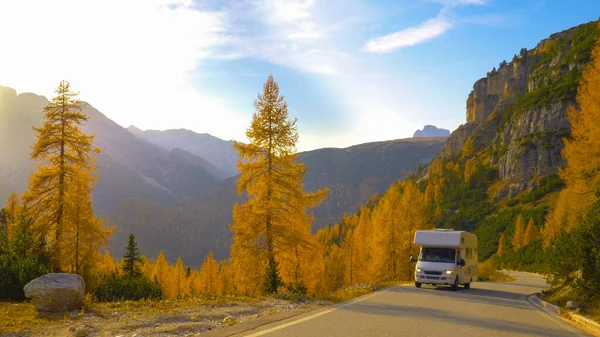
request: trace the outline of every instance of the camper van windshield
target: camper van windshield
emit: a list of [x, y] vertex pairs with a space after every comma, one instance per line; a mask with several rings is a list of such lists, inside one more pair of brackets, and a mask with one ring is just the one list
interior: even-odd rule
[[435, 248], [423, 247], [419, 256], [419, 261], [430, 262], [455, 263], [455, 259], [456, 251], [455, 249], [443, 248]]

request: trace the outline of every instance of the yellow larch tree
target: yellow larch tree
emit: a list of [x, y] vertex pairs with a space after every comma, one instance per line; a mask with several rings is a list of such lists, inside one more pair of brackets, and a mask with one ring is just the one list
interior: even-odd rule
[[498, 242], [498, 247], [496, 255], [500, 257], [502, 257], [506, 252], [506, 245], [505, 234], [503, 231]]
[[546, 248], [550, 247], [555, 240], [560, 236], [562, 230], [567, 227], [567, 217], [569, 198], [571, 193], [567, 190], [562, 190], [559, 194], [552, 211], [547, 214], [544, 225], [541, 230], [541, 234], [543, 239], [543, 247]]
[[412, 280], [414, 271], [409, 262], [409, 257], [412, 255], [416, 256], [418, 253], [418, 247], [413, 244], [415, 232], [420, 229], [431, 229], [435, 226], [427, 222], [426, 211], [426, 206], [423, 201], [423, 196], [413, 180], [409, 180], [403, 183], [403, 190], [398, 209], [400, 212], [398, 217], [402, 222], [402, 226], [404, 230], [402, 238], [403, 240], [403, 255], [400, 259], [400, 271], [399, 279], [404, 279], [403, 275], [407, 275], [407, 280]]
[[473, 142], [473, 136], [469, 136], [463, 145], [462, 150], [462, 157], [466, 158], [470, 157], [474, 154], [475, 150]]
[[168, 296], [169, 292], [170, 270], [168, 263], [162, 250], [160, 250], [159, 254], [156, 261], [154, 265], [154, 269], [152, 279], [156, 278], [161, 287], [162, 293]]
[[403, 253], [402, 237], [407, 228], [404, 219], [400, 215], [403, 210], [400, 209], [401, 193], [399, 184], [392, 184], [382, 197], [373, 213], [372, 219], [373, 229], [373, 239], [371, 247], [372, 258], [370, 262], [372, 278], [370, 282], [398, 280], [400, 272], [401, 257]]
[[92, 208], [92, 186], [96, 181], [97, 177], [92, 175], [95, 169], [91, 162], [86, 167], [73, 167], [72, 181], [67, 187], [65, 194], [63, 225], [63, 241], [61, 245], [62, 257], [62, 269], [82, 275], [85, 279], [89, 279], [96, 264], [102, 260], [99, 250], [108, 244], [108, 239], [114, 231], [114, 226], [106, 229], [103, 225], [104, 220], [96, 217]]
[[[291, 243], [297, 242], [300, 231], [292, 227], [310, 225], [300, 218], [307, 217], [305, 208], [317, 206], [327, 194], [326, 189], [309, 194], [303, 191], [302, 180], [307, 170], [301, 163], [296, 163], [296, 145], [299, 137], [296, 122], [288, 118], [288, 107], [283, 96], [279, 96], [279, 86], [270, 74], [262, 90], [254, 104], [255, 109], [250, 126], [247, 130], [246, 135], [250, 142], [246, 144], [234, 141], [234, 147], [240, 158], [237, 165], [241, 176], [237, 179], [238, 193], [246, 192], [248, 197], [247, 203], [234, 205], [231, 230], [234, 234], [234, 242], [232, 248], [233, 263], [244, 263], [244, 266], [237, 266], [236, 270], [250, 268], [263, 270], [263, 285], [255, 284], [252, 288], [257, 288], [269, 293], [276, 292], [282, 281], [279, 274], [279, 268], [276, 253]], [[257, 282], [257, 279], [246, 280], [241, 282]]]
[[149, 260], [145, 254], [141, 254], [141, 261], [142, 266], [141, 267], [143, 275], [147, 277], [148, 279], [152, 280], [154, 268], [154, 264]]
[[357, 226], [354, 232], [354, 244], [356, 248], [355, 251], [356, 257], [354, 269], [356, 270], [355, 275], [355, 281], [352, 283], [360, 283], [367, 282], [371, 277], [369, 266], [372, 259], [372, 253], [371, 248], [373, 240], [374, 240], [372, 220], [373, 212], [370, 208], [364, 206], [360, 208], [360, 214]]
[[560, 194], [569, 194], [565, 201], [566, 207], [566, 225], [563, 229], [568, 231], [578, 225], [582, 220], [588, 207], [598, 198], [596, 193], [600, 187], [600, 133], [597, 128], [600, 114], [600, 38], [596, 42], [591, 54], [591, 62], [584, 68], [577, 92], [577, 106], [571, 106], [567, 111], [571, 126], [570, 138], [564, 138], [565, 146], [562, 151], [562, 155], [566, 162], [566, 168], [559, 170], [559, 174], [566, 186]]
[[219, 262], [219, 271], [218, 275], [219, 279], [219, 283], [221, 286], [221, 295], [230, 294], [234, 294], [234, 285], [233, 281], [234, 279], [233, 270], [228, 260], [223, 260]]
[[515, 229], [512, 240], [512, 246], [514, 250], [518, 250], [520, 248], [524, 246], [525, 232], [525, 226], [523, 217], [520, 213], [516, 220], [515, 225]]
[[90, 160], [93, 137], [85, 134], [80, 130], [80, 125], [90, 118], [82, 112], [83, 103], [75, 98], [78, 94], [71, 91], [69, 82], [61, 81], [51, 102], [44, 107], [44, 124], [39, 128], [33, 128], [38, 134], [31, 153], [31, 158], [41, 163], [37, 168], [37, 172], [32, 172], [29, 179], [29, 186], [23, 197], [25, 203], [30, 210], [34, 223], [33, 233], [38, 237], [43, 236], [47, 238], [49, 246], [52, 250], [52, 259], [51, 264], [54, 270], [60, 271], [63, 266], [63, 258], [61, 251], [65, 240], [63, 236], [64, 232], [67, 191], [78, 168], [87, 166]]
[[178, 256], [175, 266], [169, 267], [170, 272], [167, 279], [167, 297], [174, 299], [183, 298], [189, 295], [189, 291], [190, 289], [189, 285], [188, 280], [181, 256]]
[[100, 273], [106, 275], [111, 274], [115, 272], [118, 272], [120, 268], [111, 255], [108, 249], [106, 249], [102, 257], [102, 262], [98, 270]]
[[21, 201], [19, 196], [14, 192], [9, 195], [5, 209], [6, 213], [7, 237], [9, 240], [13, 238], [17, 224], [19, 216], [21, 213]]
[[201, 267], [200, 272], [200, 287], [202, 295], [219, 295], [220, 291], [219, 276], [218, 278], [219, 267], [217, 262], [212, 251], [210, 251], [205, 258]]
[[529, 221], [525, 231], [524, 240], [523, 245], [524, 243], [524, 246], [531, 244], [530, 243], [539, 239], [540, 233], [537, 227], [533, 218], [532, 216]]
[[475, 171], [475, 164], [473, 160], [468, 158], [465, 164], [464, 175], [464, 181], [467, 182], [468, 182]]

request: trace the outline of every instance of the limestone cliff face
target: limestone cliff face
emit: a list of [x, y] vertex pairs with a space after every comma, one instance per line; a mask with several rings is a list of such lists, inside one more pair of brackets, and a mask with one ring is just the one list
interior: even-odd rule
[[575, 97], [582, 70], [589, 61], [591, 48], [598, 31], [598, 22], [590, 22], [553, 35], [543, 40], [534, 48], [530, 50], [523, 49], [510, 63], [505, 62], [476, 82], [466, 101], [466, 123], [452, 133], [440, 155], [444, 159], [460, 154], [465, 141], [471, 136], [476, 151], [473, 158], [497, 169], [499, 178], [506, 184], [498, 193], [495, 198], [512, 197], [530, 187], [541, 178], [558, 172], [558, 168], [565, 164], [560, 152], [564, 146], [562, 138], [569, 134], [570, 128], [567, 112], [569, 106], [576, 104]]

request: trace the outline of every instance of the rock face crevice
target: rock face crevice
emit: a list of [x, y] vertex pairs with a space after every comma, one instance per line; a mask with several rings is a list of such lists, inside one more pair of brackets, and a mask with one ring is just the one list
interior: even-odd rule
[[536, 47], [530, 50], [523, 49], [510, 63], [502, 62], [498, 69], [494, 68], [487, 76], [476, 81], [466, 101], [466, 122], [451, 134], [439, 156], [445, 160], [460, 154], [466, 141], [471, 137], [475, 150], [474, 158], [483, 161], [496, 169], [500, 180], [505, 183], [495, 198], [513, 197], [529, 188], [541, 178], [557, 173], [559, 168], [566, 164], [560, 154], [564, 146], [563, 138], [569, 135], [570, 123], [567, 114], [569, 107], [576, 105], [576, 92], [581, 73], [590, 60], [591, 49], [598, 34], [598, 21], [593, 21], [552, 35], [538, 43]]

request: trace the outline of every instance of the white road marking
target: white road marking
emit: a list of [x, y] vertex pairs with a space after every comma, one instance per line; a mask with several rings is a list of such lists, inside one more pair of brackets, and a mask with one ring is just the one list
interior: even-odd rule
[[[244, 335], [247, 337], [255, 337], [264, 335], [281, 329], [301, 323], [335, 311], [338, 309], [343, 308], [362, 301], [369, 299], [387, 291], [392, 288], [397, 287], [395, 286], [389, 287], [379, 291], [377, 291], [370, 295], [353, 300], [324, 311], [290, 322], [270, 328], [266, 330], [261, 331], [248, 335]], [[403, 284], [397, 286], [408, 286]]]

